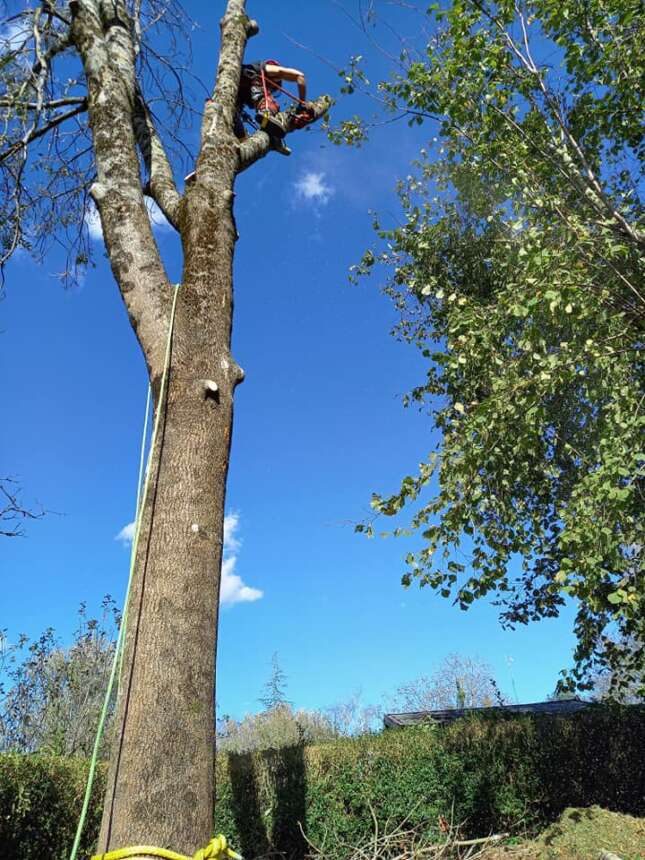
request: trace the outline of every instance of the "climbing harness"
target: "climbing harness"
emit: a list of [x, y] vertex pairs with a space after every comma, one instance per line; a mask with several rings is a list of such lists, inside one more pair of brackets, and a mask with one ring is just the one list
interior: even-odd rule
[[[148, 389], [140, 453], [135, 516], [135, 526], [130, 559], [129, 573], [124, 602], [124, 608], [103, 703], [93, 747], [81, 811], [69, 860], [77, 860], [80, 842], [86, 822], [105, 725], [116, 682], [117, 696], [121, 686], [124, 648], [130, 596], [134, 577], [135, 563], [138, 549], [143, 511], [147, 500], [152, 462], [156, 448], [161, 416], [167, 391], [177, 300], [181, 284], [175, 284], [170, 314], [163, 369], [157, 407], [144, 475], [145, 453], [152, 396], [151, 385]], [[142, 855], [169, 860], [241, 860], [240, 856], [229, 848], [225, 837], [220, 835], [213, 839], [206, 847], [196, 852], [192, 859], [168, 850], [147, 846], [138, 846], [120, 849], [94, 856], [91, 860], [125, 860]]]
[[[295, 128], [302, 128], [313, 121], [313, 115], [310, 110], [306, 107], [306, 103], [299, 97], [294, 95], [275, 81], [271, 79], [271, 88], [276, 89], [283, 93], [295, 103], [288, 111]], [[273, 121], [273, 116], [267, 108], [270, 103], [275, 101], [270, 94], [267, 82], [267, 77], [265, 72], [263, 63], [260, 67], [260, 75], [264, 97], [264, 102], [265, 110], [259, 112], [263, 115], [260, 123], [262, 130], [266, 129]], [[299, 109], [296, 111], [296, 104]]]
[[134, 857], [145, 856], [167, 860], [242, 860], [241, 856], [229, 848], [226, 838], [222, 835], [219, 835], [209, 842], [206, 847], [197, 851], [192, 858], [169, 850], [148, 846], [135, 846], [92, 856], [91, 860], [129, 860]]

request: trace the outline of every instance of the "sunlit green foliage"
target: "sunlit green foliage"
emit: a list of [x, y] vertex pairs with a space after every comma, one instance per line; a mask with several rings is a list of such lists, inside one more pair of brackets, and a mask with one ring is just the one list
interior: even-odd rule
[[[410, 509], [410, 530], [423, 537], [422, 549], [408, 554], [404, 585], [417, 581], [466, 608], [481, 597], [495, 597], [507, 626], [556, 615], [568, 599], [577, 607], [574, 681], [582, 682], [596, 664], [622, 667], [613, 677], [627, 679], [643, 663], [645, 596], [642, 582], [645, 400], [642, 351], [645, 317], [643, 206], [637, 191], [643, 157], [642, 118], [645, 43], [642, 6], [633, 0], [533, 0], [529, 2], [457, 0], [442, 11], [436, 3], [427, 12], [437, 25], [424, 57], [378, 88], [392, 110], [407, 113], [412, 123], [436, 120], [437, 135], [399, 188], [405, 224], [392, 230], [376, 224], [381, 244], [366, 253], [354, 274], [366, 273], [382, 262], [388, 269], [387, 288], [402, 316], [396, 335], [418, 346], [428, 363], [427, 378], [410, 393], [407, 402], [428, 410], [441, 437], [437, 447], [392, 496], [373, 496], [374, 511], [388, 517]], [[614, 644], [623, 637], [642, 644], [628, 652]]]

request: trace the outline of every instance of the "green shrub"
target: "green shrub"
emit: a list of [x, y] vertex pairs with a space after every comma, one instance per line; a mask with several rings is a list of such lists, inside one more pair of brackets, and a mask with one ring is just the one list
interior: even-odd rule
[[[341, 842], [359, 843], [372, 832], [374, 815], [380, 826], [423, 825], [429, 835], [438, 834], [438, 816], [462, 823], [465, 835], [481, 835], [518, 826], [536, 828], [555, 819], [566, 807], [598, 805], [616, 811], [645, 816], [645, 708], [597, 706], [567, 718], [541, 717], [466, 718], [444, 728], [425, 726], [327, 742], [314, 746], [296, 745], [279, 749], [218, 756], [214, 830], [225, 833], [249, 860], [272, 850], [283, 851], [288, 857], [303, 858], [307, 848], [298, 823], [329, 860], [342, 860]], [[64, 860], [71, 841], [82, 794], [85, 764], [45, 756], [0, 756], [0, 855], [6, 860]], [[100, 800], [104, 788], [100, 779], [83, 847], [89, 851], [98, 830]]]
[[274, 707], [258, 714], [247, 715], [240, 722], [230, 719], [222, 720], [218, 726], [220, 732], [217, 743], [218, 750], [228, 753], [243, 753], [265, 749], [273, 749], [305, 743], [309, 744], [327, 741], [338, 736], [330, 720], [318, 711], [294, 710], [289, 703], [281, 703]]
[[[87, 774], [87, 761], [34, 754], [29, 755], [5, 754], [0, 756], [0, 856], [5, 860], [67, 860], [72, 844], [81, 807]], [[104, 769], [99, 769], [81, 848], [81, 857], [90, 853], [98, 835], [104, 786]]]

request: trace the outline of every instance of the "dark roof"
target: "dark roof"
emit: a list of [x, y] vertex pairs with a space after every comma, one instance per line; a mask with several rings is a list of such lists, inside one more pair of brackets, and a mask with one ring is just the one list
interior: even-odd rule
[[574, 699], [558, 700], [526, 704], [516, 704], [475, 708], [434, 710], [415, 712], [386, 714], [383, 719], [385, 728], [401, 727], [419, 724], [431, 719], [440, 723], [450, 722], [470, 714], [489, 714], [500, 713], [525, 714], [569, 715], [588, 707], [591, 703], [575, 698]]

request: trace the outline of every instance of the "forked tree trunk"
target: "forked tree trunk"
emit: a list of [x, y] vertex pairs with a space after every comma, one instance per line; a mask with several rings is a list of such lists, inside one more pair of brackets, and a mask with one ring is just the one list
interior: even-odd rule
[[[151, 844], [191, 854], [212, 837], [214, 782], [214, 684], [225, 495], [233, 417], [233, 392], [243, 375], [230, 353], [233, 294], [232, 267], [236, 234], [232, 212], [233, 188], [238, 166], [238, 144], [219, 100], [208, 103], [204, 119], [204, 140], [195, 182], [190, 188], [177, 214], [184, 252], [184, 273], [177, 301], [168, 392], [144, 517], [136, 564], [136, 577], [129, 607], [122, 689], [116, 719], [116, 739], [111, 761], [98, 851], [138, 844]], [[246, 32], [242, 20], [227, 19], [224, 31], [223, 58], [230, 63], [230, 86], [235, 93]], [[220, 69], [219, 81], [228, 82]], [[159, 334], [165, 342], [167, 327]]]
[[[152, 234], [142, 189], [138, 150], [149, 170], [148, 191], [181, 235], [185, 266], [177, 303], [167, 395], [162, 404], [160, 431], [150, 474], [150, 488], [144, 510], [127, 619], [124, 662], [98, 852], [140, 844], [154, 845], [191, 855], [213, 835], [214, 683], [225, 495], [232, 427], [234, 389], [244, 376], [230, 354], [233, 296], [232, 269], [236, 232], [232, 208], [236, 175], [270, 152], [270, 137], [260, 130], [241, 143], [232, 132], [245, 41], [259, 29], [245, 14], [245, 0], [228, 0], [221, 24], [221, 47], [214, 98], [205, 105], [195, 180], [182, 197], [177, 191], [169, 162], [142, 97], [136, 75], [136, 32], [125, 0], [71, 0], [71, 41], [83, 61], [88, 91], [87, 101], [98, 176], [92, 192], [98, 208], [112, 269], [145, 357], [159, 408], [159, 394], [173, 293]], [[323, 96], [312, 106], [316, 119], [329, 107], [329, 100]]]

